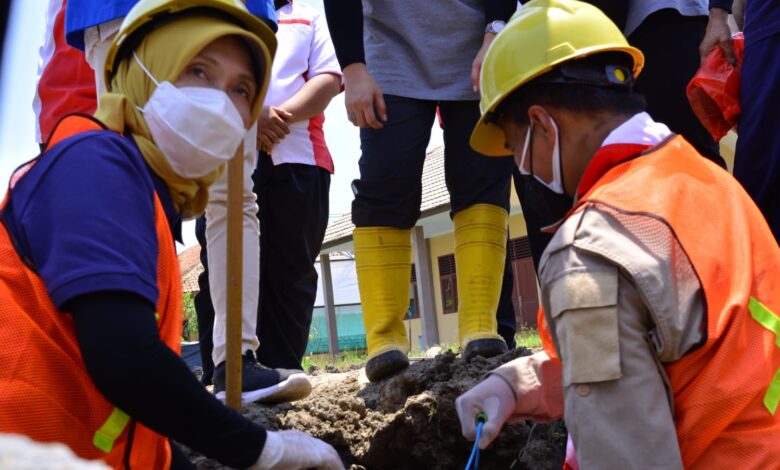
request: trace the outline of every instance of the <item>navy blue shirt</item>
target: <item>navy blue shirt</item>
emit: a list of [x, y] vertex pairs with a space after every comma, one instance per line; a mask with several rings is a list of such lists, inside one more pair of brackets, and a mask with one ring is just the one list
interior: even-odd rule
[[89, 131], [64, 140], [42, 155], [33, 167], [13, 187], [2, 217], [20, 253], [43, 280], [56, 307], [60, 308], [68, 301], [82, 294], [115, 290], [137, 294], [155, 305], [158, 299], [157, 270], [158, 239], [156, 233], [154, 195], [156, 190], [172, 225], [177, 227], [179, 219], [173, 208], [169, 192], [163, 181], [150, 170], [132, 139], [110, 131]]
[[[106, 22], [125, 17], [138, 0], [67, 0], [65, 22], [65, 29], [67, 44], [84, 51], [84, 31], [89, 28]], [[276, 32], [277, 28], [276, 13], [273, 0], [246, 0], [246, 7], [253, 14], [264, 21]]]
[[[20, 253], [43, 280], [51, 298], [61, 312], [64, 306], [72, 313], [75, 331], [87, 371], [100, 392], [112, 403], [152, 429], [187, 445], [231, 467], [246, 468], [256, 461], [265, 444], [266, 430], [223, 405], [202, 386], [180, 358], [160, 340], [153, 314], [158, 295], [157, 278], [158, 238], [156, 232], [154, 195], [156, 190], [170, 223], [180, 220], [172, 209], [169, 191], [162, 180], [151, 172], [132, 139], [109, 131], [89, 131], [64, 140], [42, 155], [27, 173], [22, 175], [11, 191], [1, 216]], [[174, 451], [173, 465], [189, 463]], [[113, 337], [109, 345], [105, 340], [106, 336]]]
[[750, 0], [746, 3], [745, 10], [744, 30], [745, 32], [745, 46], [747, 47], [751, 44], [759, 41], [771, 35], [780, 34], [780, 2], [777, 0]]
[[[748, 0], [745, 5], [744, 20], [745, 44], [746, 47], [752, 43], [759, 41], [771, 35], [780, 33], [780, 3], [776, 0]], [[709, 0], [709, 8], [721, 8], [730, 12], [732, 5], [732, 0]]]

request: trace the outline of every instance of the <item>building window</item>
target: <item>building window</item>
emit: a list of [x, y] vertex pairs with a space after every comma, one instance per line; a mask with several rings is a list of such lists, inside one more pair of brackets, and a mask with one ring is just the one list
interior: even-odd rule
[[522, 237], [510, 240], [509, 249], [510, 247], [510, 258], [514, 260], [532, 257], [531, 249], [528, 237]]
[[456, 313], [458, 309], [457, 278], [454, 255], [450, 254], [438, 258], [441, 294], [443, 309], [443, 313], [447, 314], [452, 313]]
[[517, 326], [533, 327], [537, 326], [536, 318], [539, 305], [536, 274], [531, 253], [530, 245], [527, 236], [510, 240], [509, 250], [513, 273], [513, 286], [512, 301], [515, 312]]
[[410, 300], [408, 309], [404, 318], [405, 320], [414, 319], [420, 318], [420, 313], [418, 297], [415, 269], [415, 265], [413, 263], [411, 267], [410, 284]]

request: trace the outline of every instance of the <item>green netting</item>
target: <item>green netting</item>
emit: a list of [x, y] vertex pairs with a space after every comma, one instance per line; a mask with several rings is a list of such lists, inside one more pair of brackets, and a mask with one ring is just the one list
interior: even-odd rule
[[[336, 318], [338, 335], [338, 343], [340, 351], [366, 348], [366, 337], [362, 317], [362, 309], [360, 304], [336, 306]], [[315, 307], [311, 326], [306, 354], [328, 353], [328, 341], [327, 320], [324, 307]]]

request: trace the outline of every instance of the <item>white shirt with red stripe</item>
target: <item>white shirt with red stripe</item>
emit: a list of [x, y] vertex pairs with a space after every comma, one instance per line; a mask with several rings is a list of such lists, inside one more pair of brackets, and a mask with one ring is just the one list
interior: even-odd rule
[[[265, 104], [269, 106], [279, 106], [296, 94], [309, 78], [326, 73], [342, 76], [327, 26], [325, 17], [312, 7], [296, 0], [278, 9], [278, 31], [276, 35], [278, 42], [278, 47], [272, 68], [270, 85]], [[315, 165], [334, 173], [334, 165], [325, 141], [323, 127], [325, 117], [323, 113], [306, 121], [297, 122], [290, 125], [290, 134], [275, 146], [272, 153], [273, 165], [288, 163]]]
[[46, 30], [45, 41], [39, 51], [38, 81], [33, 106], [36, 117], [36, 138], [39, 143], [45, 143], [57, 122], [67, 114], [74, 113], [92, 114], [95, 110], [97, 101], [96, 97], [94, 73], [86, 61], [83, 52], [68, 45], [65, 39], [65, 0], [50, 0], [46, 17]]

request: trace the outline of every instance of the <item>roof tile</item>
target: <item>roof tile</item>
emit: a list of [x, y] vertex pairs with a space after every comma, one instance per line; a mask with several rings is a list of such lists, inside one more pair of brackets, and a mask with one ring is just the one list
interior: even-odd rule
[[[421, 205], [422, 212], [448, 207], [450, 200], [449, 193], [446, 186], [444, 166], [444, 146], [438, 146], [427, 153], [424, 165], [422, 179], [423, 191]], [[351, 213], [346, 213], [329, 224], [326, 230], [323, 245], [332, 244], [340, 240], [346, 241], [350, 239], [355, 228], [351, 221]]]

